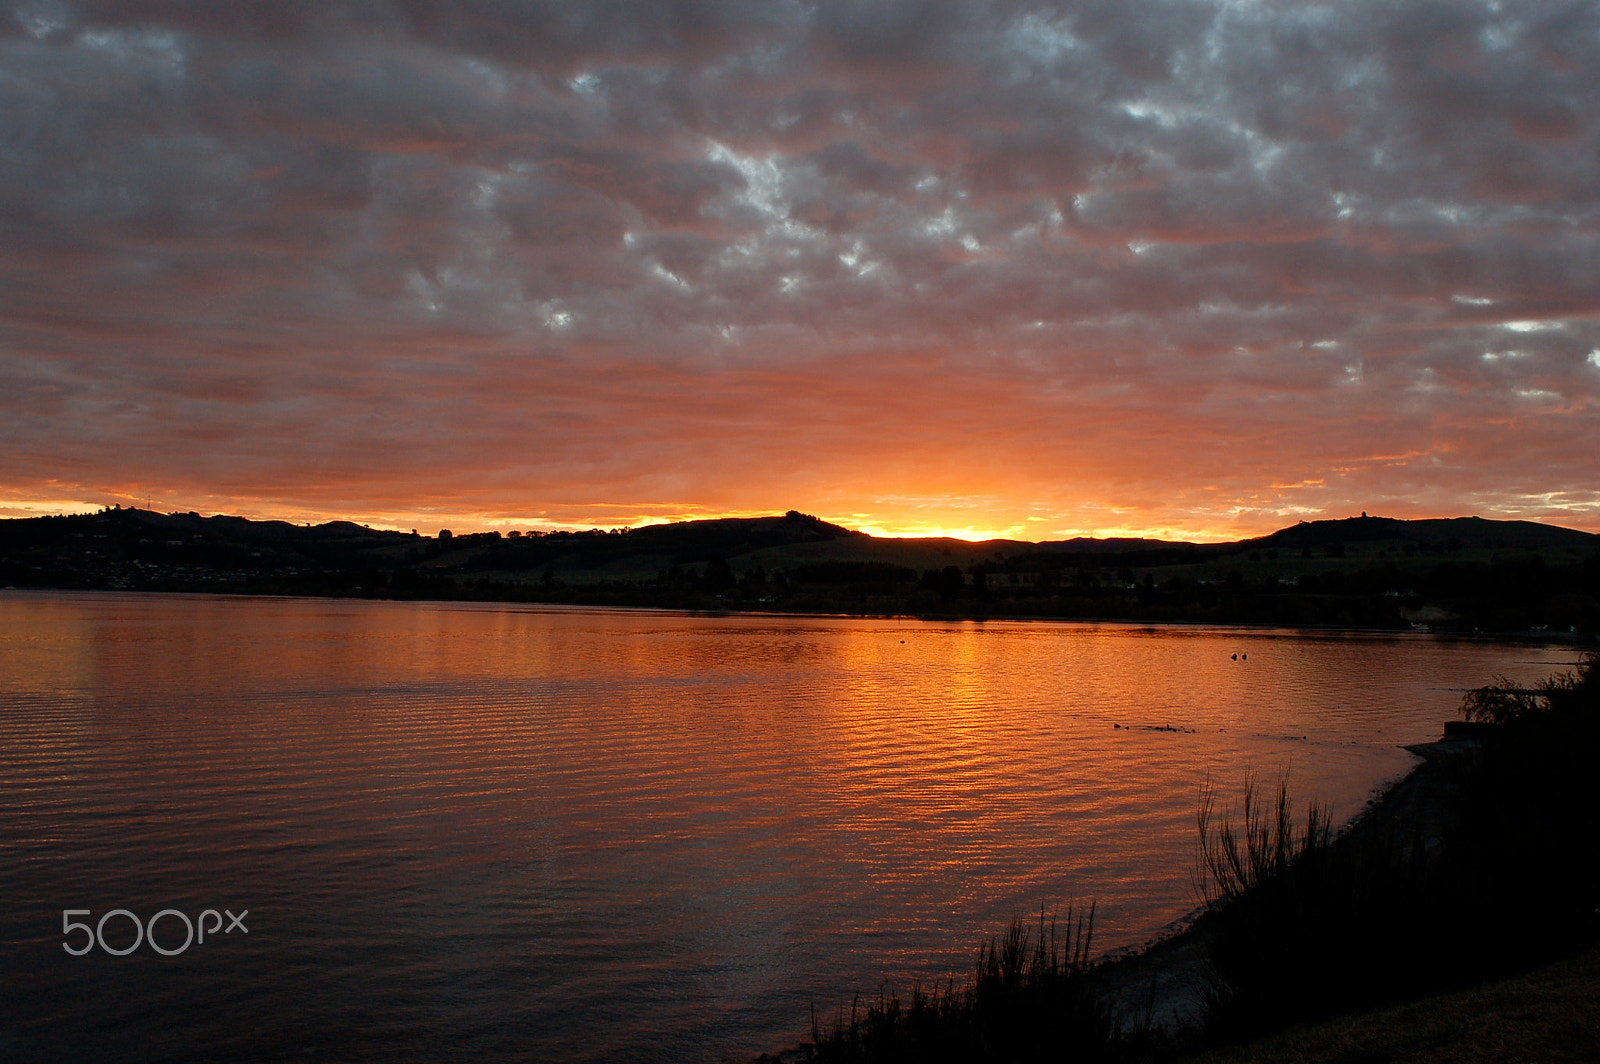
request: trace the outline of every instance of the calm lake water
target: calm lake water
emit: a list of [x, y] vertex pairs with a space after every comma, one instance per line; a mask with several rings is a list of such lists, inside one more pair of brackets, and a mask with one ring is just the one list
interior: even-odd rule
[[[1288, 768], [1294, 792], [1351, 815], [1415, 759], [1398, 745], [1436, 739], [1461, 690], [1502, 674], [1533, 681], [1572, 653], [1422, 637], [1047, 623], [948, 622], [686, 615], [498, 605], [0, 592], [0, 1059], [742, 1061], [796, 1043], [808, 1031], [807, 1004], [826, 1014], [884, 976], [903, 986], [966, 971], [978, 943], [1018, 914], [1098, 902], [1097, 946], [1134, 945], [1191, 909], [1196, 797], [1207, 777], [1234, 795], [1247, 770], [1269, 778]], [[167, 908], [202, 921], [205, 942], [168, 957], [145, 941], [122, 957], [63, 929], [63, 909], [122, 951], [136, 941], [127, 910], [145, 922]], [[183, 918], [165, 915], [154, 927], [155, 944], [174, 952], [186, 939]]]

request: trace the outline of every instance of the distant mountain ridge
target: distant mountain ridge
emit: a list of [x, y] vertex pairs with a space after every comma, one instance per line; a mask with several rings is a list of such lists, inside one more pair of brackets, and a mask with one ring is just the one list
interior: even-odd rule
[[0, 520], [0, 587], [493, 600], [694, 609], [1246, 623], [1501, 632], [1560, 631], [1579, 637], [1600, 630], [1600, 535], [1536, 522], [1457, 518], [1406, 520], [1368, 516], [1303, 522], [1254, 539], [1212, 543], [1123, 538], [1044, 541], [879, 538], [796, 511], [774, 516], [712, 519], [611, 530], [420, 535], [335, 521], [317, 525], [117, 508], [92, 514]]
[[[1600, 543], [1600, 535], [1540, 522], [1473, 518], [1399, 519], [1367, 516], [1303, 521], [1260, 537], [1216, 543], [1124, 537], [1032, 541], [1005, 539], [968, 541], [939, 537], [877, 537], [792, 510], [781, 516], [706, 519], [640, 526], [630, 529], [522, 533], [525, 538], [607, 536], [616, 542], [603, 553], [616, 557], [621, 549], [644, 554], [670, 554], [701, 559], [738, 556], [774, 546], [836, 541], [965, 544], [977, 550], [996, 545], [1022, 552], [1109, 554], [1180, 550], [1226, 555], [1243, 549], [1321, 547], [1327, 544], [1390, 541], [1421, 543], [1457, 541], [1512, 548], [1582, 546]], [[402, 543], [434, 537], [368, 527], [342, 519], [313, 525], [221, 515], [207, 517], [194, 512], [163, 513], [135, 508], [105, 510], [95, 514], [0, 520], [0, 548], [19, 539], [49, 538], [51, 529], [70, 535], [81, 525], [113, 524], [250, 542], [306, 542], [324, 540]], [[463, 534], [449, 538], [461, 546], [506, 538], [500, 532]]]

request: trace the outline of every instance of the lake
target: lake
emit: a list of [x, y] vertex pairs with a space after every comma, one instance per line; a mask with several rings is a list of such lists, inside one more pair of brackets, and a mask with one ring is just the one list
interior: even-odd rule
[[1467, 689], [1500, 675], [1531, 682], [1574, 660], [1570, 649], [1393, 635], [1090, 624], [726, 616], [495, 605], [7, 591], [0, 595], [0, 1050], [6, 1060], [318, 1059], [609, 1062], [747, 1060], [805, 1037], [810, 1003], [824, 1015], [890, 976], [898, 987], [966, 973], [979, 943], [1018, 915], [1095, 902], [1097, 949], [1137, 944], [1192, 909], [1196, 798], [1208, 777], [1229, 800], [1249, 771], [1349, 816], [1416, 761], [1401, 745], [1436, 739]]

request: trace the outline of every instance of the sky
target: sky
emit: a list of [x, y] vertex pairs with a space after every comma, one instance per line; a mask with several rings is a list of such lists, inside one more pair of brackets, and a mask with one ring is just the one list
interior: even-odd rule
[[1522, 517], [1600, 532], [1600, 7], [1588, 2], [977, 2], [677, 0], [0, 0], [0, 517], [125, 505], [313, 521], [338, 518], [409, 530], [601, 527], [795, 509], [876, 533], [1047, 539], [1084, 534], [1228, 540], [1311, 519], [1354, 515]]

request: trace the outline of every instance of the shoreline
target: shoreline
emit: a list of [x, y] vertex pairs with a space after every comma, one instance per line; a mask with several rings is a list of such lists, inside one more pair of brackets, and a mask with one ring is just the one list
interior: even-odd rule
[[[1090, 973], [1108, 1000], [1127, 1020], [1137, 1022], [1149, 1007], [1152, 1029], [1171, 1035], [1197, 1024], [1202, 1010], [1205, 981], [1205, 927], [1196, 923], [1205, 911], [1201, 906], [1173, 923], [1142, 946], [1115, 949], [1095, 962]], [[1378, 794], [1337, 834], [1336, 844], [1348, 845], [1374, 831], [1385, 831], [1400, 825], [1420, 831], [1425, 845], [1438, 839], [1441, 812], [1455, 785], [1453, 767], [1461, 757], [1480, 748], [1477, 738], [1445, 738], [1400, 747], [1422, 758], [1409, 772]]]
[[706, 618], [744, 617], [849, 620], [910, 621], [921, 623], [968, 623], [1047, 624], [1181, 630], [1227, 630], [1250, 634], [1289, 634], [1391, 638], [1403, 636], [1418, 639], [1586, 649], [1600, 641], [1595, 634], [1541, 631], [1467, 631], [1444, 629], [1421, 632], [1410, 629], [1328, 624], [1291, 624], [1212, 620], [1151, 620], [1061, 615], [850, 612], [759, 610], [480, 598], [406, 598], [377, 595], [344, 595], [257, 591], [253, 590], [53, 587], [8, 585], [0, 588], [0, 594], [174, 596], [229, 599], [304, 600], [324, 602], [360, 602], [561, 611], [666, 614]]
[[[1151, 1032], [1170, 1041], [1198, 1028], [1204, 1003], [1207, 970], [1206, 927], [1200, 920], [1205, 911], [1202, 905], [1168, 924], [1142, 944], [1116, 947], [1091, 962], [1087, 975], [1100, 998], [1114, 1009], [1124, 1030], [1141, 1024], [1148, 1010]], [[1430, 742], [1398, 745], [1421, 759], [1404, 775], [1374, 795], [1337, 835], [1336, 844], [1355, 841], [1372, 831], [1385, 831], [1400, 825], [1421, 825], [1424, 839], [1437, 838], [1440, 815], [1454, 788], [1454, 764], [1480, 747], [1477, 738], [1441, 738]], [[749, 1064], [794, 1064], [809, 1059], [803, 1045], [762, 1053]]]

